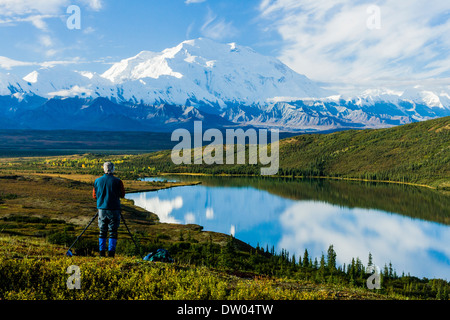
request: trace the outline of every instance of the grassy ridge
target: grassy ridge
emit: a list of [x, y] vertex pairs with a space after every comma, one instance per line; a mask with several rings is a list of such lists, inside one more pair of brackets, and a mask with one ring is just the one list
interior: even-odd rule
[[[131, 256], [119, 255], [114, 259], [84, 256], [70, 258], [64, 257], [65, 248], [55, 245], [51, 245], [42, 240], [2, 236], [0, 240], [0, 300], [166, 300], [170, 299], [183, 300], [315, 300], [333, 299], [383, 300], [414, 298], [419, 299], [447, 299], [449, 284], [442, 280], [419, 280], [412, 277], [403, 277], [381, 290], [369, 290], [357, 284], [340, 283], [336, 269], [331, 277], [325, 266], [314, 271], [315, 267], [311, 266], [295, 270], [285, 261], [284, 267], [291, 269], [290, 275], [272, 276], [262, 273], [252, 273], [195, 264], [177, 263], [171, 264], [146, 262]], [[73, 272], [67, 270], [72, 265], [80, 267], [80, 290], [70, 290], [66, 284]], [[305, 270], [311, 275], [310, 279], [304, 279]], [[324, 279], [319, 281], [317, 277], [325, 277], [329, 280]], [[365, 283], [365, 277], [357, 277]], [[384, 279], [383, 286], [388, 283], [388, 279]]]
[[[279, 145], [280, 167], [277, 175], [288, 176], [320, 176], [385, 181], [392, 181], [427, 185], [433, 187], [450, 189], [450, 116], [386, 129], [366, 130], [350, 130], [327, 134], [308, 134], [282, 139]], [[220, 165], [173, 165], [170, 156], [171, 151], [167, 150], [144, 155], [133, 156], [123, 163], [124, 169], [131, 169], [135, 174], [157, 172], [165, 172], [221, 174], [250, 174], [260, 175], [260, 165], [232, 165], [228, 164]]]
[[405, 125], [387, 129], [355, 131], [347, 131], [324, 135], [318, 135], [300, 136], [284, 140], [280, 145], [280, 161], [283, 173], [308, 173], [320, 175], [377, 180], [391, 180], [403, 182], [420, 183], [444, 187], [450, 187], [450, 117]]
[[[239, 277], [205, 267], [192, 265], [151, 263], [131, 257], [119, 256], [114, 259], [103, 259], [92, 257], [75, 257], [70, 259], [63, 257], [63, 248], [33, 241], [2, 237], [0, 240], [2, 251], [0, 258], [0, 300], [19, 300], [23, 299], [52, 300], [80, 299], [91, 300], [165, 300], [170, 299], [185, 300], [286, 299], [290, 300], [354, 298], [367, 299], [383, 299], [382, 295], [359, 289], [351, 289], [328, 285], [316, 285], [308, 281], [292, 280], [262, 276], [251, 278]], [[67, 284], [70, 274], [67, 273], [67, 268], [72, 265], [80, 267], [80, 290], [69, 290]], [[28, 250], [28, 254], [21, 259], [11, 259], [11, 254]]]

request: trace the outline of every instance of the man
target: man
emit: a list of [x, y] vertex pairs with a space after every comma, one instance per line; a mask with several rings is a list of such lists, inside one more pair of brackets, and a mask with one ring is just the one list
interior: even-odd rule
[[116, 249], [119, 224], [120, 224], [121, 212], [120, 198], [125, 198], [125, 191], [123, 183], [120, 179], [114, 176], [114, 164], [110, 162], [106, 162], [103, 166], [105, 174], [101, 177], [95, 180], [93, 191], [93, 198], [97, 200], [98, 218], [98, 223], [100, 232], [99, 237], [99, 246], [100, 256], [106, 256], [107, 234], [109, 230], [108, 253], [108, 257], [114, 257]]

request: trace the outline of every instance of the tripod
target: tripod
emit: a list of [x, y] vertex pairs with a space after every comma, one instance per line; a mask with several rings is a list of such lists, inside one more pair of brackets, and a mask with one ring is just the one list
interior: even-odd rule
[[[84, 229], [78, 236], [76, 239], [69, 248], [67, 252], [66, 253], [67, 256], [72, 257], [73, 255], [72, 251], [71, 250], [74, 245], [75, 245], [84, 233], [92, 223], [97, 216], [98, 216], [98, 212], [97, 212]], [[142, 258], [139, 246], [137, 244], [134, 239], [130, 230], [127, 225], [122, 213], [120, 213], [121, 217], [122, 220], [139, 254], [141, 258]]]
[[135, 241], [135, 239], [134, 239], [132, 234], [129, 229], [123, 216], [122, 213], [120, 213], [122, 220], [132, 240], [140, 257], [141, 257], [142, 260], [143, 258], [141, 254], [141, 251], [139, 247]]

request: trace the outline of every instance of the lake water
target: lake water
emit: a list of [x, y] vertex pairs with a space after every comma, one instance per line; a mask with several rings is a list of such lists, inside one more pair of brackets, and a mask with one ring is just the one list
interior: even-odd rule
[[231, 234], [250, 245], [273, 248], [278, 252], [284, 249], [297, 257], [302, 256], [306, 247], [310, 255], [319, 259], [322, 253], [326, 254], [329, 245], [333, 244], [339, 265], [347, 264], [358, 256], [366, 266], [369, 252], [373, 255], [373, 263], [381, 268], [390, 261], [399, 276], [403, 272], [420, 277], [450, 279], [450, 198], [428, 189], [390, 184], [352, 182], [325, 180], [262, 179], [248, 178], [177, 177], [174, 179], [201, 180], [203, 185], [179, 187], [152, 192], [127, 194], [126, 198], [134, 200], [135, 204], [157, 214], [161, 222], [176, 223], [193, 223], [203, 226], [204, 230]]

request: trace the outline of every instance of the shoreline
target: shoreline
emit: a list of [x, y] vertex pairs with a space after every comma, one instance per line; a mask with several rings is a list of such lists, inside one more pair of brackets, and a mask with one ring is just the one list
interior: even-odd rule
[[407, 182], [387, 180], [377, 180], [357, 178], [342, 177], [322, 176], [303, 176], [281, 175], [277, 176], [273, 175], [269, 176], [254, 175], [242, 174], [218, 174], [196, 173], [160, 173], [154, 176], [168, 176], [172, 175], [191, 176], [219, 177], [253, 177], [260, 178], [264, 177], [273, 178], [281, 178], [304, 179], [327, 179], [331, 180], [352, 181], [366, 182], [385, 183], [414, 186], [426, 188], [441, 192], [445, 194], [450, 196], [450, 190], [440, 188], [431, 186], [432, 185], [417, 183]]
[[[188, 186], [199, 185], [203, 183], [199, 181], [195, 181], [195, 182], [188, 183], [190, 182], [177, 183], [173, 183], [173, 185], [165, 186], [161, 187], [153, 186], [149, 186], [149, 188], [140, 189], [136, 189], [131, 191], [126, 191], [126, 194], [130, 194], [144, 192], [151, 192], [156, 191], [173, 188], [178, 187]], [[124, 180], [124, 183], [126, 183], [130, 181], [131, 180]], [[171, 183], [173, 182], [168, 182]]]

